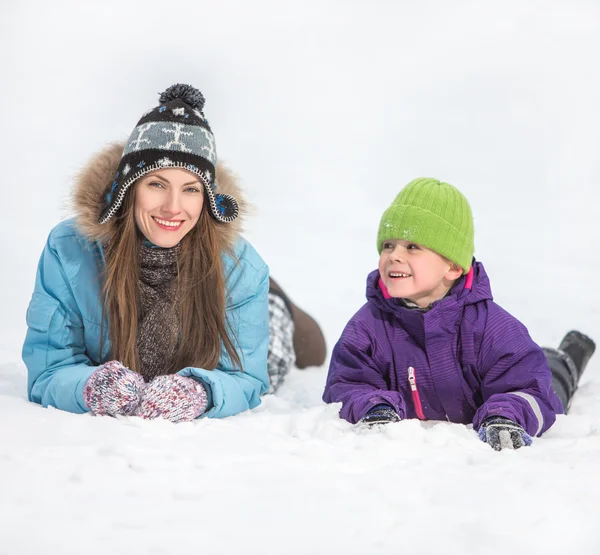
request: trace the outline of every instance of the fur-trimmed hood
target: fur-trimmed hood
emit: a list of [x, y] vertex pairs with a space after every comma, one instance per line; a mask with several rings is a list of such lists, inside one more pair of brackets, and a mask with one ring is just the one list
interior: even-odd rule
[[[77, 226], [80, 232], [89, 239], [104, 244], [109, 242], [116, 229], [115, 219], [110, 220], [104, 224], [99, 224], [98, 219], [104, 207], [104, 198], [109, 190], [120, 161], [124, 147], [124, 143], [113, 143], [92, 157], [88, 163], [77, 176], [73, 194], [73, 205]], [[230, 223], [219, 223], [218, 228], [221, 232], [222, 250], [232, 247], [241, 231], [243, 218], [247, 210], [247, 205], [238, 186], [236, 176], [220, 162], [216, 165], [216, 174], [217, 192], [233, 196], [237, 200], [239, 207], [239, 214], [237, 219]]]

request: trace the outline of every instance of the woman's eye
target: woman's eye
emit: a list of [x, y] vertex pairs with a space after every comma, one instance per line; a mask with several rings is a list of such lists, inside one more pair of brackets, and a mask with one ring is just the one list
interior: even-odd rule
[[187, 192], [196, 193], [200, 192], [200, 190], [198, 188], [194, 187], [190, 187], [186, 189]]
[[159, 182], [151, 182], [148, 184], [152, 187], [163, 187], [163, 184]]

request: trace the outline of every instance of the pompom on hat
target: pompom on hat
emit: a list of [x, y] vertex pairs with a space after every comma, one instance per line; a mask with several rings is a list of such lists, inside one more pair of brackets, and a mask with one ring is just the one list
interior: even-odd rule
[[236, 219], [239, 212], [238, 202], [232, 196], [219, 193], [215, 177], [217, 160], [214, 136], [203, 112], [205, 100], [201, 92], [189, 85], [175, 84], [159, 95], [159, 105], [142, 116], [126, 143], [114, 180], [103, 200], [105, 205], [98, 221], [102, 225], [115, 216], [122, 204], [126, 194], [136, 180], [153, 171], [166, 168], [177, 168], [184, 169], [198, 176], [203, 185], [207, 197], [211, 215], [219, 222], [227, 223]]
[[474, 251], [474, 225], [470, 205], [462, 193], [452, 185], [430, 178], [419, 178], [412, 181], [401, 190], [391, 205], [384, 213], [380, 222], [377, 238], [377, 250], [381, 254], [383, 241], [394, 239], [402, 239], [416, 243], [434, 251], [460, 266], [467, 273], [471, 267]]

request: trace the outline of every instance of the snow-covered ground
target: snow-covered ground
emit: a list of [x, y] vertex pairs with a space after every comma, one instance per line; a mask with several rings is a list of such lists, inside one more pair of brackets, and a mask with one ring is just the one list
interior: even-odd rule
[[498, 454], [477, 439], [473, 431], [458, 425], [407, 421], [378, 432], [361, 433], [337, 417], [336, 407], [321, 404], [322, 373], [296, 374], [279, 397], [267, 398], [258, 410], [231, 419], [176, 425], [161, 421], [83, 417], [32, 406], [23, 398], [24, 380], [19, 369], [9, 365], [0, 368], [0, 417], [4, 423], [0, 460], [2, 488], [0, 553], [113, 553], [166, 554], [197, 551], [216, 554], [453, 553], [599, 553], [598, 506], [600, 499], [600, 384], [583, 385], [571, 415], [560, 418], [550, 432], [532, 448]]
[[471, 201], [476, 220], [476, 256], [485, 263], [497, 301], [523, 321], [539, 344], [554, 345], [573, 326], [600, 340], [599, 250], [600, 156], [600, 75], [595, 71], [600, 44], [600, 5], [591, 1], [421, 2], [277, 1], [97, 2], [23, 0], [5, 5], [0, 23], [3, 201], [0, 261], [0, 555], [54, 553], [172, 554], [186, 552], [218, 554], [463, 554], [600, 553], [600, 353], [590, 362], [570, 415], [564, 417], [531, 448], [496, 454], [467, 427], [445, 423], [407, 421], [365, 434], [337, 418], [337, 407], [320, 403], [326, 368], [295, 371], [278, 396], [268, 396], [257, 410], [233, 418], [181, 424], [78, 416], [29, 404], [20, 352], [37, 261], [49, 229], [65, 215], [72, 176], [99, 146], [128, 135], [143, 111], [157, 103], [157, 94], [174, 82], [189, 82], [203, 90], [219, 153], [240, 176], [255, 209], [245, 231], [292, 298], [321, 322], [331, 349], [348, 318], [363, 304], [366, 273], [376, 265], [375, 235], [379, 216], [401, 186], [416, 176], [434, 176], [459, 186]]

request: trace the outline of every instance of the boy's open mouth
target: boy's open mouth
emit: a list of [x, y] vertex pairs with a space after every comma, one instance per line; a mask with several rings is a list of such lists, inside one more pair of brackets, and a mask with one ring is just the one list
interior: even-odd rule
[[400, 272], [391, 272], [387, 275], [392, 279], [399, 279], [411, 277], [411, 275], [409, 274], [404, 273]]

